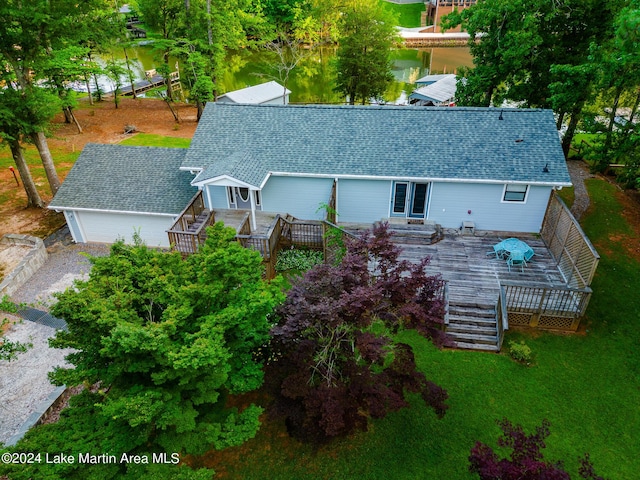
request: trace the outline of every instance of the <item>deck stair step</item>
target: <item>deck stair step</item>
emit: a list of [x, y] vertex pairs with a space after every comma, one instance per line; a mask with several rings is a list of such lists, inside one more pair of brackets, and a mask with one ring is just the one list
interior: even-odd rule
[[187, 231], [191, 232], [195, 232], [206, 220], [209, 215], [210, 211], [206, 209], [205, 209], [197, 216], [193, 223], [190, 224]]
[[449, 322], [446, 329], [447, 335], [455, 348], [479, 350], [498, 352], [498, 333], [496, 321], [496, 310], [495, 305], [480, 301], [467, 300], [463, 302], [459, 297], [450, 301], [449, 308]]
[[390, 224], [389, 230], [392, 234], [392, 241], [395, 243], [399, 243], [405, 245], [427, 245], [437, 243], [442, 237], [440, 226], [435, 224], [420, 224], [416, 225], [404, 224]]

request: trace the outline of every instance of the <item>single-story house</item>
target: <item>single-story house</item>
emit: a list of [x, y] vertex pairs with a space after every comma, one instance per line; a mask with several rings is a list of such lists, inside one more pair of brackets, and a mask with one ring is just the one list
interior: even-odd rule
[[288, 104], [291, 91], [274, 81], [270, 81], [265, 83], [226, 93], [218, 97], [216, 101], [220, 103], [249, 104], [270, 104], [279, 105]]
[[476, 230], [519, 232], [539, 232], [551, 191], [571, 184], [551, 110], [534, 109], [446, 108], [418, 109], [388, 106], [331, 106], [237, 105], [208, 103], [188, 150], [158, 149], [112, 145], [88, 145], [48, 208], [64, 211], [76, 241], [113, 241], [117, 235], [130, 237], [133, 228], [140, 227], [143, 239], [150, 245], [165, 245], [167, 241], [160, 238], [197, 189], [202, 190], [206, 208], [287, 213], [301, 219], [321, 219], [325, 213], [318, 207], [328, 202], [334, 187], [338, 223], [369, 223], [385, 219], [400, 222], [432, 221], [446, 228], [460, 228], [464, 222], [474, 222]]
[[416, 83], [419, 87], [412, 92], [409, 96], [409, 103], [413, 105], [424, 106], [450, 106], [454, 104], [457, 86], [455, 74], [444, 74], [440, 75], [430, 75], [419, 79]]

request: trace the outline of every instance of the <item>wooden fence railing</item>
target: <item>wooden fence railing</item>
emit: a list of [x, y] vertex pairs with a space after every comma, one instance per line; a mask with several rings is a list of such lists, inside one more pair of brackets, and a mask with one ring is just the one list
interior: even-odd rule
[[598, 265], [600, 257], [574, 217], [561, 199], [554, 192], [551, 196], [541, 229], [541, 236], [556, 263], [568, 286], [580, 289], [590, 285]]
[[253, 235], [245, 233], [239, 233], [236, 238], [244, 247], [253, 249], [259, 252], [263, 258], [266, 270], [266, 277], [269, 279], [274, 278], [276, 274], [275, 266], [277, 259], [277, 252], [280, 248], [288, 246], [301, 246], [314, 249], [323, 249], [323, 223], [320, 221], [304, 221], [287, 219], [277, 214], [265, 235]]
[[578, 328], [581, 317], [585, 314], [592, 292], [589, 287], [581, 288], [574, 288], [560, 285], [554, 286], [524, 282], [509, 281], [501, 283], [501, 290], [504, 289], [505, 302], [509, 325], [534, 327], [546, 329], [557, 329], [574, 331]]
[[215, 216], [213, 211], [206, 211], [202, 194], [200, 190], [192, 199], [187, 206], [179, 215], [176, 221], [167, 232], [170, 245], [184, 256], [195, 253], [204, 242], [206, 238], [206, 228], [215, 223]]

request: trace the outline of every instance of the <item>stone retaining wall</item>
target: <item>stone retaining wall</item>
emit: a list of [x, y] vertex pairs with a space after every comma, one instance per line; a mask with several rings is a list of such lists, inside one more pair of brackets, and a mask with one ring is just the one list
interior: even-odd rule
[[0, 299], [5, 295], [11, 295], [31, 277], [46, 261], [48, 254], [43, 242], [40, 238], [21, 234], [6, 234], [0, 240], [0, 244], [19, 245], [30, 246], [31, 250], [21, 261], [14, 270], [5, 275], [4, 279], [0, 285]]

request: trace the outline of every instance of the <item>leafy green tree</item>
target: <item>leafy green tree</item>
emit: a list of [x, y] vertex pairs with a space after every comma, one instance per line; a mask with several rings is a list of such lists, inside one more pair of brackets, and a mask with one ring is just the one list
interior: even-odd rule
[[78, 349], [67, 358], [75, 368], [59, 368], [51, 375], [56, 384], [77, 385], [99, 385], [96, 413], [114, 423], [136, 441], [136, 447], [152, 444], [174, 452], [201, 453], [209, 447], [222, 448], [240, 444], [257, 433], [261, 409], [252, 405], [240, 411], [226, 406], [226, 395], [249, 392], [259, 387], [263, 379], [262, 365], [255, 358], [255, 351], [269, 340], [269, 312], [283, 299], [282, 286], [277, 280], [269, 283], [262, 279], [262, 262], [258, 253], [241, 247], [235, 240], [235, 231], [216, 223], [208, 232], [208, 238], [199, 252], [183, 260], [178, 253], [165, 253], [148, 248], [137, 241], [133, 247], [118, 242], [112, 246], [110, 256], [92, 258], [93, 265], [88, 282], [78, 282], [75, 288], [60, 295], [51, 313], [66, 320], [69, 331], [60, 331], [51, 343], [54, 347]]
[[363, 105], [372, 98], [381, 98], [387, 88], [393, 80], [391, 69], [390, 50], [396, 40], [395, 21], [377, 0], [365, 0], [356, 4], [344, 12], [341, 23], [341, 35], [337, 52], [336, 65], [337, 75], [336, 90], [347, 96], [352, 106], [359, 99]]
[[[638, 134], [635, 118], [640, 102], [640, 2], [636, 1], [620, 11], [614, 23], [615, 34], [611, 41], [595, 48], [594, 61], [597, 66], [597, 88], [601, 93], [598, 104], [603, 108], [594, 109], [594, 129], [603, 133], [603, 141], [595, 146], [589, 156], [596, 170], [604, 171], [610, 163], [637, 164]], [[620, 115], [620, 109], [623, 105], [625, 96], [629, 99], [628, 103], [630, 114], [626, 119]]]
[[[34, 427], [27, 432], [24, 438], [8, 451], [18, 453], [41, 453], [40, 461], [18, 464], [8, 464], [0, 463], [0, 475], [6, 475], [13, 480], [51, 479], [82, 480], [137, 480], [141, 479], [200, 480], [211, 479], [214, 472], [209, 469], [194, 470], [185, 465], [184, 456], [177, 459], [164, 449], [144, 444], [144, 439], [134, 435], [123, 422], [117, 422], [102, 414], [99, 406], [104, 394], [96, 388], [86, 389], [70, 398], [69, 406], [62, 411], [57, 422]], [[115, 463], [79, 463], [79, 455], [87, 453], [97, 455], [104, 453], [115, 456]], [[50, 460], [60, 454], [74, 458], [75, 463], [46, 463], [45, 456], [48, 452]], [[123, 454], [147, 459], [148, 463], [121, 462]], [[179, 463], [153, 463], [153, 454], [168, 454], [167, 460], [171, 462], [179, 461]]]
[[369, 418], [383, 418], [388, 413], [409, 406], [405, 396], [407, 392], [419, 393], [427, 405], [431, 406], [439, 417], [445, 414], [447, 394], [442, 388], [429, 381], [418, 369], [410, 346], [393, 340], [393, 334], [404, 329], [413, 329], [438, 344], [445, 341], [442, 328], [444, 309], [441, 294], [442, 282], [440, 278], [427, 276], [424, 271], [428, 258], [416, 265], [399, 259], [400, 249], [390, 241], [390, 234], [386, 225], [374, 227], [373, 233], [347, 243], [346, 253], [338, 265], [321, 264], [313, 268], [289, 290], [286, 301], [278, 310], [279, 323], [273, 328], [272, 355], [275, 359], [269, 367], [267, 382], [275, 398], [274, 413], [284, 416], [290, 435], [305, 441], [319, 443], [360, 430], [367, 430]]
[[[25, 353], [32, 345], [20, 342], [16, 342], [9, 340], [0, 334], [0, 360], [6, 361], [15, 359], [18, 353]], [[6, 318], [3, 319], [2, 312], [11, 313], [16, 313], [17, 307], [10, 301], [8, 296], [0, 297], [0, 331], [10, 321]]]
[[547, 108], [554, 107], [562, 119], [567, 114], [571, 121], [565, 143], [566, 152], [580, 118], [582, 106], [592, 98], [593, 78], [588, 79], [586, 66], [590, 63], [590, 45], [605, 43], [611, 36], [611, 25], [621, 2], [614, 1], [603, 4], [594, 0], [564, 0], [560, 2], [549, 2], [542, 0], [484, 0], [465, 10], [448, 15], [442, 25], [445, 29], [460, 25], [470, 34], [469, 47], [474, 60], [474, 69], [463, 69], [458, 79], [457, 100], [460, 105], [479, 106], [500, 105], [506, 99], [526, 107]]
[[82, 129], [72, 110], [77, 106], [77, 96], [74, 90], [70, 87], [70, 83], [80, 81], [93, 74], [102, 71], [96, 63], [88, 60], [89, 47], [71, 46], [60, 50], [53, 50], [49, 56], [42, 59], [38, 68], [50, 89], [58, 95], [65, 118], [65, 123], [74, 123], [81, 134]]
[[206, 74], [207, 62], [201, 53], [194, 51], [188, 55], [187, 61], [193, 76], [194, 82], [190, 90], [190, 98], [196, 102], [197, 114], [197, 120], [199, 121], [202, 115], [206, 102], [214, 99], [214, 85], [210, 75]]
[[[7, 80], [6, 87], [0, 90], [0, 137], [10, 148], [12, 156], [20, 174], [27, 197], [27, 206], [40, 207], [44, 205], [35, 185], [25, 158], [22, 144], [24, 140], [33, 140], [45, 129], [48, 121], [60, 107], [57, 97], [38, 87], [28, 87], [24, 89], [16, 90], [11, 82]], [[55, 178], [49, 178], [54, 193], [56, 174]], [[42, 145], [37, 145], [40, 150]]]
[[113, 92], [114, 98], [114, 104], [116, 109], [118, 108], [120, 101], [120, 96], [122, 85], [122, 77], [126, 75], [127, 71], [125, 66], [122, 62], [112, 58], [107, 63], [105, 69], [107, 75], [112, 83], [114, 88]]
[[[79, 41], [79, 34], [84, 30], [80, 26], [90, 24], [94, 19], [93, 13], [106, 5], [105, 0], [88, 0], [81, 2], [70, 0], [59, 0], [55, 2], [44, 0], [6, 0], [0, 3], [0, 60], [5, 70], [13, 75], [12, 81], [17, 88], [26, 92], [25, 99], [35, 90], [30, 90], [42, 76], [38, 69], [40, 61], [62, 46]], [[53, 195], [57, 192], [60, 183], [45, 136], [45, 129], [42, 123], [38, 123], [40, 128], [31, 133], [31, 140], [38, 148]], [[94, 29], [99, 28], [99, 24], [93, 24]]]

